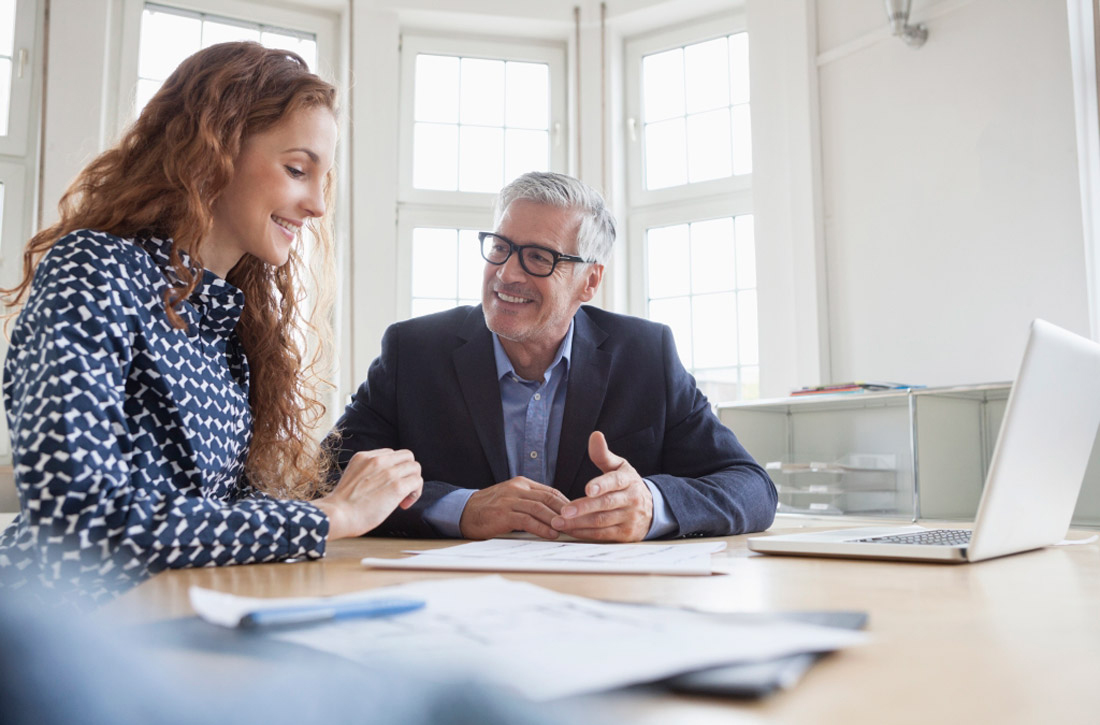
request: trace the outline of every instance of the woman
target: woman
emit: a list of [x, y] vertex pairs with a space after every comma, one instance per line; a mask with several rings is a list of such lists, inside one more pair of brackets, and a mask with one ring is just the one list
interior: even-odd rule
[[[330, 194], [336, 134], [334, 88], [310, 72], [298, 55], [249, 43], [226, 43], [203, 50], [181, 63], [118, 144], [92, 161], [62, 197], [60, 222], [31, 238], [24, 256], [24, 277], [5, 302], [23, 307], [12, 331], [3, 387], [22, 513], [0, 537], [0, 579], [13, 584], [38, 578], [49, 586], [75, 586], [83, 599], [98, 600], [163, 569], [321, 557], [328, 540], [361, 535], [376, 526], [397, 506], [409, 507], [421, 493], [420, 468], [408, 451], [371, 451], [354, 458], [334, 489], [318, 499], [330, 460], [308, 434], [325, 412], [320, 400], [324, 345], [308, 356], [300, 342], [306, 332], [328, 340], [331, 299], [318, 303], [310, 320], [303, 320], [301, 229], [324, 215]], [[331, 234], [321, 222], [313, 255], [331, 273]]]

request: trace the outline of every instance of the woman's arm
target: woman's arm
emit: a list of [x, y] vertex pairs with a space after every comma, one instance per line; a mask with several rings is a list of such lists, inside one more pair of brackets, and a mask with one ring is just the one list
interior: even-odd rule
[[[195, 461], [172, 459], [150, 468], [135, 458], [137, 447], [131, 437], [130, 419], [145, 412], [128, 409], [136, 382], [128, 378], [137, 326], [134, 306], [141, 304], [121, 281], [134, 271], [118, 260], [131, 251], [116, 246], [131, 243], [112, 239], [63, 239], [37, 269], [33, 291], [13, 333], [4, 386], [12, 443], [15, 478], [21, 495], [23, 527], [17, 545], [32, 554], [47, 579], [81, 582], [100, 579], [104, 586], [130, 584], [162, 569], [323, 556], [329, 519], [311, 503], [267, 499], [245, 500], [228, 503], [206, 497], [187, 474]], [[163, 434], [154, 423], [139, 432], [141, 436]], [[164, 447], [162, 456], [180, 456], [180, 446]]]

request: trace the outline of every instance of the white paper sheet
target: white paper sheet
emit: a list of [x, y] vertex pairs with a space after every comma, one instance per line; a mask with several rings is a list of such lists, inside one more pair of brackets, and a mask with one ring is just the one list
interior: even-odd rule
[[244, 597], [198, 587], [190, 587], [189, 597], [192, 608], [205, 620], [213, 624], [230, 628], [238, 627], [245, 616], [252, 613], [270, 609], [280, 609], [288, 607], [313, 607], [322, 608], [337, 603], [377, 599], [381, 598], [381, 590], [369, 590], [331, 597], [267, 598], [256, 598]]
[[400, 559], [363, 558], [362, 564], [371, 568], [402, 569], [595, 573], [639, 573], [685, 575], [707, 575], [712, 573], [711, 554], [725, 549], [725, 542], [710, 542], [667, 544], [599, 544], [509, 539], [492, 539], [431, 550], [409, 550], [405, 552], [417, 556]]
[[[833, 650], [863, 642], [863, 633], [790, 622], [739, 624], [707, 614], [669, 608], [607, 603], [554, 592], [536, 586], [495, 576], [418, 582], [362, 592], [350, 596], [379, 596], [421, 599], [428, 603], [424, 609], [387, 619], [350, 619], [296, 630], [273, 632], [270, 636], [362, 662], [391, 662], [423, 673], [445, 673], [487, 679], [537, 701], [572, 696], [652, 680], [708, 666], [770, 658], [800, 652]], [[210, 597], [200, 592], [192, 592], [192, 604], [202, 617], [212, 621], [225, 616], [220, 610], [236, 606], [226, 596]], [[280, 606], [286, 600], [247, 600], [240, 606], [257, 607], [257, 601]]]
[[1070, 540], [1066, 539], [1051, 545], [1054, 546], [1069, 546], [1086, 545], [1094, 543], [1100, 540], [1100, 535], [1095, 534], [1085, 538]]

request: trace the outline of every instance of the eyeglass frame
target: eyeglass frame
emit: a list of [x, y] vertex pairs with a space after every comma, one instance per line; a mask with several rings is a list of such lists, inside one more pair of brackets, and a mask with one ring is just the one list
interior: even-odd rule
[[[520, 265], [525, 272], [532, 276], [542, 278], [551, 276], [559, 263], [563, 261], [577, 263], [588, 264], [592, 262], [576, 255], [565, 254], [544, 246], [535, 244], [518, 245], [510, 239], [496, 232], [480, 231], [478, 235], [482, 257], [487, 263], [502, 267], [517, 251]], [[547, 253], [553, 257], [553, 263], [548, 273], [542, 274], [531, 271], [525, 263], [523, 251], [529, 248], [536, 249]], [[509, 245], [509, 254], [499, 262], [495, 262], [487, 258], [484, 251], [484, 243], [487, 236], [503, 241]]]

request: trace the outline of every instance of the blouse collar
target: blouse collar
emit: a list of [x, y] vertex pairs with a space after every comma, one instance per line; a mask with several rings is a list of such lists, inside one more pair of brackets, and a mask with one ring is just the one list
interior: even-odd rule
[[[189, 326], [200, 323], [203, 328], [220, 335], [226, 335], [236, 327], [244, 307], [244, 292], [211, 271], [197, 267], [185, 250], [178, 251], [183, 266], [201, 274], [201, 278], [188, 299], [189, 305], [181, 305], [177, 310]], [[174, 287], [184, 285], [170, 259], [172, 240], [149, 236], [138, 240], [141, 246], [149, 253], [169, 284]]]

